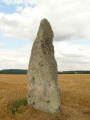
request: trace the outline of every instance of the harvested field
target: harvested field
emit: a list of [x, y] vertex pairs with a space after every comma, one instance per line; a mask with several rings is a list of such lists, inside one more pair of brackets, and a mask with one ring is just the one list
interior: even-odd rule
[[39, 119], [44, 120], [90, 120], [90, 74], [62, 74], [58, 75], [58, 81], [60, 85], [61, 89], [61, 94], [62, 108], [62, 112], [60, 115], [44, 113], [44, 112], [37, 110], [34, 109], [27, 106], [22, 107], [23, 111], [22, 113], [17, 113], [14, 115], [13, 116], [12, 112], [7, 109], [7, 106], [11, 104], [12, 102], [12, 101], [16, 100], [20, 98], [27, 98], [27, 76], [25, 75], [7, 75], [1, 74], [0, 77], [0, 120], [41, 120]]

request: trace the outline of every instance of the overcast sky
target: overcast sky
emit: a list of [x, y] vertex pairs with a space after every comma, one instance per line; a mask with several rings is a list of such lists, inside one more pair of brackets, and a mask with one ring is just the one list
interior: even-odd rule
[[55, 50], [55, 57], [58, 65], [58, 69], [59, 71], [72, 70], [90, 70], [90, 0], [0, 0], [0, 70], [3, 69], [28, 69], [28, 66], [32, 45], [35, 39], [41, 19], [46, 18], [48, 19], [51, 24], [52, 28], [54, 32], [54, 40], [53, 42]]

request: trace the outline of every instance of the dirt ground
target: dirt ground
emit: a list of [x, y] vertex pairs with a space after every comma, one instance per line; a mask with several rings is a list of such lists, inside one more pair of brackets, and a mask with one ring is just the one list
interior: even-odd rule
[[62, 113], [60, 114], [51, 114], [47, 113], [31, 108], [28, 106], [23, 107], [23, 113], [17, 113], [14, 115], [10, 112], [12, 111], [7, 110], [7, 106], [12, 103], [12, 101], [16, 100], [20, 98], [27, 98], [27, 76], [25, 75], [2, 75], [1, 73], [0, 78], [0, 120], [90, 120], [90, 74], [62, 74], [58, 75], [58, 82], [61, 88], [61, 93], [62, 109]]

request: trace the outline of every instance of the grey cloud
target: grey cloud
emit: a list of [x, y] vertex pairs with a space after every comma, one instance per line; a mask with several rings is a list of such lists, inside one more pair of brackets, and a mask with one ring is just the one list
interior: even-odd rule
[[72, 39], [74, 35], [72, 33], [70, 34], [62, 35], [58, 35], [56, 36], [55, 34], [55, 41], [60, 41], [67, 40], [71, 40]]
[[88, 64], [89, 66], [90, 62], [90, 58], [84, 56], [84, 55], [70, 54], [71, 55], [67, 54], [63, 54], [62, 53], [63, 57], [57, 57], [56, 55], [56, 59], [58, 63], [59, 62], [63, 64], [73, 64], [71, 63], [75, 64], [73, 63], [79, 64], [83, 64], [81, 65], [86, 64]]
[[10, 26], [14, 26], [14, 27], [19, 25], [18, 21], [13, 20], [9, 20], [4, 16], [2, 16], [1, 19], [2, 23], [8, 26], [9, 27]]
[[62, 57], [66, 56], [64, 57], [73, 57], [71, 58], [79, 57], [77, 58], [81, 57], [79, 58], [84, 57], [85, 57], [85, 55], [75, 54], [76, 53], [72, 54], [66, 54], [61, 52], [60, 54], [64, 56]]

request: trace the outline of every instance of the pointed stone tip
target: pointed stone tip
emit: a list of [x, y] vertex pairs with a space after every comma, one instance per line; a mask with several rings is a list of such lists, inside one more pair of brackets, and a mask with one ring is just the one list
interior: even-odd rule
[[43, 22], [48, 22], [49, 24], [49, 21], [45, 18], [44, 18], [40, 21]]
[[[52, 28], [49, 22], [46, 18], [43, 18], [40, 23], [40, 25], [38, 35], [40, 32], [40, 36], [41, 34], [42, 33], [42, 35], [51, 36], [53, 37], [53, 33]], [[43, 31], [44, 32], [42, 32], [42, 31]]]
[[43, 24], [47, 25], [51, 26], [50, 25], [49, 21], [45, 18], [43, 18], [40, 23], [40, 25], [44, 25]]

